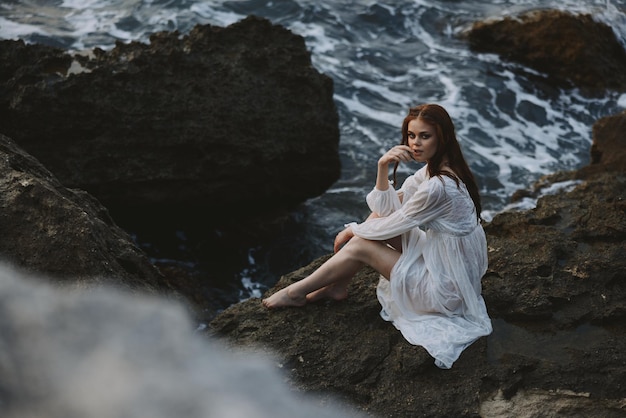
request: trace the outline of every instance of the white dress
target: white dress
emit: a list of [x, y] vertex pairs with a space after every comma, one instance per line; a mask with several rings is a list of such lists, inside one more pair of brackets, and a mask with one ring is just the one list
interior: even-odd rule
[[[425, 166], [406, 179], [399, 191], [389, 187], [385, 192], [375, 188], [367, 195], [367, 203], [371, 210], [382, 217], [369, 220], [361, 224], [351, 223], [354, 235], [371, 240], [384, 240], [402, 235], [402, 254], [392, 270], [390, 280], [381, 277], [377, 289], [377, 296], [382, 306], [381, 317], [393, 323], [409, 343], [424, 347], [434, 359], [438, 367], [447, 369], [451, 367], [463, 350], [480, 337], [492, 333], [492, 327], [481, 292], [481, 279], [487, 268], [487, 249], [485, 233], [477, 218], [473, 202], [464, 184], [460, 182], [458, 187], [454, 180], [447, 176], [429, 178]], [[403, 193], [402, 203], [397, 193]]]

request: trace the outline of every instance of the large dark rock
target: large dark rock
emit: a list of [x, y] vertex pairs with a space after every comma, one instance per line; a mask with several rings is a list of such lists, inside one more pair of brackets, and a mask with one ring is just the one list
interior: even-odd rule
[[228, 27], [196, 26], [187, 36], [176, 33], [155, 33], [148, 43], [117, 44], [111, 51], [95, 49], [90, 56], [70, 55], [57, 49], [11, 41], [0, 41], [0, 131], [12, 138], [51, 171], [67, 187], [84, 189], [97, 198], [108, 208], [115, 219], [127, 225], [144, 223], [161, 228], [174, 220], [196, 226], [221, 223], [242, 215], [247, 219], [259, 214], [280, 212], [324, 192], [340, 174], [338, 114], [334, 104], [332, 80], [313, 68], [303, 38], [260, 18], [251, 17]]
[[[282, 360], [282, 367], [290, 372], [295, 385], [305, 390], [340, 395], [360, 409], [382, 416], [407, 417], [423, 416], [434, 417], [568, 416], [609, 417], [623, 416], [626, 393], [626, 195], [626, 175], [620, 155], [626, 150], [625, 113], [598, 121], [594, 128], [593, 165], [574, 172], [556, 174], [538, 182], [537, 188], [563, 181], [574, 182], [572, 191], [541, 197], [534, 210], [501, 213], [485, 226], [489, 249], [489, 269], [483, 280], [483, 292], [494, 327], [493, 334], [476, 342], [463, 353], [451, 370], [438, 370], [425, 350], [408, 344], [394, 327], [380, 318], [375, 292], [378, 275], [370, 269], [363, 269], [352, 282], [348, 299], [339, 303], [318, 303], [299, 308], [267, 311], [257, 298], [232, 306], [210, 323], [210, 333], [223, 338], [236, 346], [264, 346], [276, 351]], [[324, 260], [320, 259], [301, 269], [283, 277], [270, 293], [306, 276]]]
[[104, 207], [90, 195], [82, 190], [66, 188], [44, 167], [35, 159], [23, 151], [10, 139], [0, 133], [0, 237], [0, 259], [28, 271], [46, 275], [58, 282], [78, 287], [100, 284], [107, 284], [128, 289], [147, 291], [153, 293], [172, 291], [166, 279], [141, 250], [135, 246], [130, 236], [115, 224]]
[[512, 17], [475, 23], [466, 34], [471, 48], [476, 51], [496, 53], [505, 59], [522, 63], [547, 75], [550, 81], [558, 86], [580, 87], [585, 91], [599, 93], [606, 88], [626, 92], [626, 52], [623, 45], [619, 42], [611, 28], [586, 14], [576, 15], [564, 11], [546, 10], [539, 10]]

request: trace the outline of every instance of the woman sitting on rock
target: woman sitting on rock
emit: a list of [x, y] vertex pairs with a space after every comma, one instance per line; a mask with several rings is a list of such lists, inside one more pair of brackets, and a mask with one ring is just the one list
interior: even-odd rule
[[[411, 344], [423, 346], [435, 359], [435, 363], [442, 368], [450, 368], [467, 346], [480, 337], [491, 333], [492, 328], [481, 293], [481, 279], [487, 268], [487, 250], [485, 234], [480, 223], [481, 205], [477, 185], [461, 151], [450, 116], [443, 107], [431, 103], [411, 108], [402, 125], [402, 143], [386, 152], [379, 160], [376, 184], [366, 199], [372, 213], [365, 222], [348, 224], [336, 237], [334, 245], [335, 254], [308, 277], [285, 288], [262, 301], [270, 309], [289, 306], [299, 306], [322, 299], [342, 300], [348, 296], [347, 288], [352, 278], [363, 265], [369, 265], [381, 274], [376, 294], [382, 306], [381, 316], [394, 324]], [[389, 186], [389, 164], [394, 164], [394, 185], [398, 163], [413, 161], [426, 162], [424, 167], [406, 179], [398, 191]]]

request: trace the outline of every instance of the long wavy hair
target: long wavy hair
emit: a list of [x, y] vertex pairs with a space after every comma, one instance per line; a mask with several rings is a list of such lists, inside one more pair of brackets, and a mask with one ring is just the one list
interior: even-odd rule
[[[454, 179], [458, 186], [460, 180], [464, 183], [475, 206], [478, 219], [481, 219], [482, 206], [477, 184], [471, 171], [463, 155], [455, 133], [455, 127], [448, 113], [442, 106], [435, 104], [423, 104], [411, 108], [402, 125], [402, 145], [408, 145], [408, 125], [411, 120], [420, 119], [435, 128], [438, 140], [437, 149], [434, 156], [428, 162], [427, 169], [430, 177], [446, 175]], [[443, 158], [447, 157], [449, 167], [457, 176], [447, 171], [441, 169]], [[399, 163], [395, 163], [393, 173], [393, 181], [396, 186], [396, 174]]]

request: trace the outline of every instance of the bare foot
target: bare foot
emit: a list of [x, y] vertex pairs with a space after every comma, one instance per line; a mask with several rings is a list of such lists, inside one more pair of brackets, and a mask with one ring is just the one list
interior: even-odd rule
[[324, 299], [331, 299], [337, 301], [345, 300], [348, 296], [347, 287], [335, 284], [331, 284], [308, 294], [306, 297], [307, 302], [313, 302]]
[[284, 288], [265, 299], [263, 299], [262, 303], [265, 307], [269, 309], [273, 309], [283, 307], [293, 306], [298, 307], [305, 305], [307, 301], [305, 297], [292, 297], [289, 292], [288, 288]]

